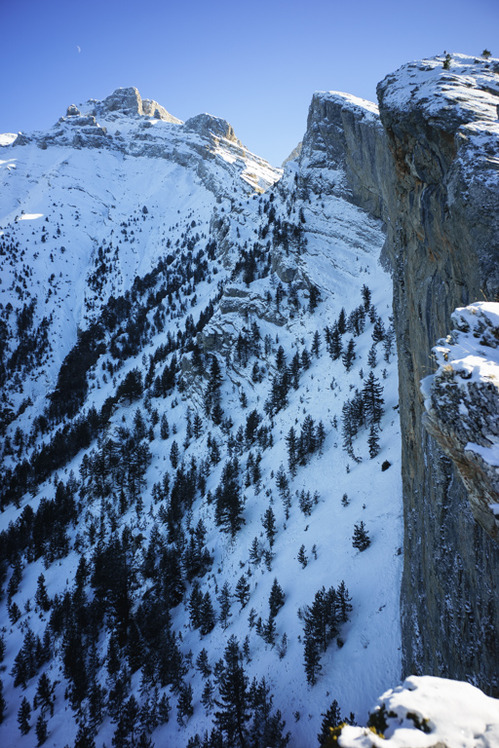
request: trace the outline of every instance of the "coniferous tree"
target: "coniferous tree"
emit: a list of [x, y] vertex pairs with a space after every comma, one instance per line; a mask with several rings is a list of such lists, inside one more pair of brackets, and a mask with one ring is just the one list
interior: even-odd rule
[[207, 591], [203, 597], [200, 608], [200, 621], [199, 626], [201, 635], [206, 635], [214, 628], [216, 620], [215, 613], [209, 592]]
[[165, 440], [169, 438], [170, 434], [169, 424], [168, 419], [164, 412], [161, 417], [160, 424], [160, 435], [161, 439]]
[[216, 504], [215, 517], [217, 524], [221, 526], [224, 531], [229, 532], [234, 537], [245, 522], [242, 514], [244, 505], [239, 486], [239, 463], [236, 457], [226, 463], [223, 470], [221, 482], [217, 488], [215, 494]]
[[25, 696], [22, 701], [17, 714], [17, 720], [21, 734], [24, 735], [28, 733], [30, 729], [30, 725], [29, 721], [31, 716], [31, 706], [29, 702]]
[[284, 604], [285, 600], [285, 595], [281, 587], [277, 581], [277, 578], [275, 578], [270, 593], [269, 600], [270, 616], [275, 617], [281, 608]]
[[199, 654], [196, 660], [196, 667], [203, 676], [205, 678], [211, 674], [212, 670], [209, 664], [208, 655], [207, 651], [204, 647]]
[[304, 648], [305, 670], [307, 681], [312, 687], [317, 681], [317, 677], [322, 668], [320, 661], [320, 654], [318, 645], [314, 638], [310, 636], [305, 638]]
[[267, 538], [269, 542], [270, 547], [272, 548], [274, 543], [274, 539], [277, 532], [274, 512], [269, 505], [262, 518], [262, 524], [265, 530]]
[[185, 726], [185, 719], [187, 722], [194, 712], [192, 701], [193, 693], [191, 683], [186, 684], [182, 684], [179, 693], [177, 708], [177, 721], [180, 726]]
[[262, 553], [259, 542], [257, 536], [253, 540], [249, 550], [249, 558], [250, 562], [256, 565], [260, 562]]
[[218, 600], [220, 607], [219, 620], [225, 630], [226, 629], [230, 618], [232, 614], [231, 614], [230, 610], [231, 606], [231, 597], [232, 597], [229, 585], [227, 581], [225, 581], [219, 596]]
[[45, 584], [45, 578], [42, 572], [38, 578], [37, 585], [37, 589], [35, 595], [35, 601], [42, 611], [47, 612], [50, 608], [51, 604], [48, 596]]
[[336, 604], [338, 619], [341, 623], [346, 623], [352, 610], [351, 598], [345, 584], [344, 580], [342, 580], [336, 591]]
[[214, 704], [214, 695], [215, 689], [212, 682], [209, 678], [205, 683], [201, 697], [201, 701], [207, 713], [211, 712], [213, 708]]
[[342, 308], [340, 312], [337, 324], [340, 335], [343, 335], [346, 331], [346, 313], [344, 308]]
[[307, 565], [308, 561], [305, 551], [305, 547], [304, 544], [302, 544], [299, 550], [298, 555], [297, 557], [299, 562], [302, 566], [304, 569]]
[[288, 463], [291, 474], [294, 475], [296, 474], [296, 467], [298, 463], [298, 442], [295, 431], [292, 426], [286, 437], [287, 448], [288, 452]]
[[382, 396], [383, 392], [383, 388], [379, 381], [371, 370], [362, 389], [362, 394], [364, 414], [368, 424], [373, 425], [378, 425], [383, 414], [383, 407], [384, 400]]
[[219, 694], [220, 698], [215, 702], [218, 709], [215, 713], [214, 720], [216, 728], [225, 736], [226, 744], [235, 748], [245, 748], [248, 740], [248, 724], [251, 715], [249, 707], [248, 680], [243, 667], [243, 657], [236, 638], [232, 635], [228, 641], [224, 654], [223, 668], [218, 679]]
[[372, 338], [375, 344], [383, 341], [385, 336], [385, 331], [383, 322], [381, 317], [376, 317], [374, 324], [372, 335]]
[[321, 725], [321, 731], [317, 736], [320, 748], [325, 748], [331, 739], [331, 729], [341, 724], [344, 720], [342, 719], [338, 703], [335, 698], [327, 711], [320, 715], [324, 718]]
[[40, 746], [46, 741], [48, 735], [48, 731], [47, 722], [42, 712], [38, 716], [36, 723], [35, 728], [37, 739], [37, 745]]
[[365, 310], [368, 311], [370, 306], [372, 293], [369, 288], [365, 283], [361, 289], [361, 293]]
[[239, 579], [236, 585], [234, 595], [238, 601], [241, 607], [241, 611], [243, 609], [249, 600], [250, 594], [250, 586], [247, 580], [245, 575], [243, 574]]
[[348, 373], [350, 371], [353, 365], [353, 361], [354, 361], [356, 357], [355, 352], [355, 341], [351, 338], [348, 342], [347, 347], [342, 356], [342, 361]]
[[328, 350], [333, 361], [339, 359], [343, 351], [342, 346], [342, 341], [338, 323], [336, 323], [331, 331]]
[[369, 453], [371, 459], [374, 459], [378, 455], [380, 451], [379, 438], [379, 432], [374, 422], [371, 426], [369, 435], [368, 439]]
[[354, 525], [354, 533], [352, 539], [352, 545], [360, 551], [366, 550], [371, 544], [371, 540], [367, 531], [365, 528], [365, 524], [362, 520], [360, 523]]

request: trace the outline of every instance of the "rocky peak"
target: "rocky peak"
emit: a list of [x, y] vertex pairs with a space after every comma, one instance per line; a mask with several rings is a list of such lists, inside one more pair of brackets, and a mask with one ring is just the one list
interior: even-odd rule
[[89, 103], [93, 104], [95, 112], [100, 116], [104, 116], [115, 113], [123, 114], [129, 116], [146, 116], [161, 120], [175, 124], [181, 124], [182, 121], [172, 115], [163, 107], [155, 101], [142, 98], [137, 88], [133, 87], [128, 87], [124, 88], [119, 88], [103, 100], [99, 102], [93, 100]]
[[224, 138], [240, 145], [240, 141], [236, 137], [232, 126], [225, 120], [206, 113], [202, 113], [191, 118], [185, 122], [186, 129], [192, 130], [203, 136], [214, 136], [217, 138]]

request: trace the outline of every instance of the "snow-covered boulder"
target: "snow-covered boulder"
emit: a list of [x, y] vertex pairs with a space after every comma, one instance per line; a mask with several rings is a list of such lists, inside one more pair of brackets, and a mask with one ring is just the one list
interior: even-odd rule
[[477, 688], [468, 683], [427, 676], [411, 676], [404, 681], [402, 685], [383, 694], [370, 718], [370, 728], [348, 726], [343, 728], [337, 742], [343, 748], [493, 748], [499, 744], [499, 700], [487, 696]]

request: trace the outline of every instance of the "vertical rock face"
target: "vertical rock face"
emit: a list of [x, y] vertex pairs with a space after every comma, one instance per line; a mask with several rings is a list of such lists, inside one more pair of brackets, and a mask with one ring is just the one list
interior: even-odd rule
[[302, 166], [307, 168], [310, 180], [320, 184], [324, 170], [330, 170], [332, 166], [337, 169], [336, 190], [339, 195], [351, 200], [355, 204], [370, 212], [377, 218], [385, 218], [385, 204], [384, 195], [390, 172], [390, 164], [385, 135], [379, 117], [378, 108], [375, 104], [348, 94], [333, 92], [317, 92], [313, 96], [308, 115], [307, 130], [303, 140], [299, 157]]
[[399, 356], [400, 410], [403, 439], [403, 478], [405, 525], [405, 561], [402, 591], [402, 626], [405, 673], [427, 673], [469, 680], [495, 696], [499, 691], [499, 600], [499, 546], [475, 520], [469, 506], [466, 490], [452, 463], [422, 425], [423, 402], [418, 383], [434, 369], [431, 348], [450, 330], [452, 310], [485, 297], [493, 301], [499, 292], [499, 125], [496, 112], [499, 101], [499, 62], [455, 55], [448, 70], [443, 67], [443, 58], [408, 64], [378, 84], [380, 114], [392, 156], [394, 176], [385, 192], [388, 216], [386, 249], [394, 271], [394, 310]]

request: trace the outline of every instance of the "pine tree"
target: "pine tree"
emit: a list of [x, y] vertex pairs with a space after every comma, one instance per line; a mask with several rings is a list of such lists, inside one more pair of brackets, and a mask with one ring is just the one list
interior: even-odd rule
[[374, 459], [378, 455], [380, 451], [379, 436], [379, 432], [374, 422], [371, 426], [369, 435], [368, 439], [369, 453], [371, 459]]
[[215, 725], [225, 737], [227, 744], [234, 748], [246, 748], [248, 737], [248, 731], [247, 724], [250, 718], [248, 687], [248, 679], [244, 671], [241, 652], [236, 637], [230, 636], [225, 651], [223, 669], [220, 674], [218, 683], [220, 699], [216, 703], [219, 710], [215, 712], [214, 719]]
[[199, 654], [196, 660], [196, 667], [201, 673], [204, 678], [207, 678], [211, 674], [212, 670], [209, 664], [208, 655], [207, 651], [204, 647]]
[[207, 713], [211, 712], [213, 708], [214, 704], [214, 692], [215, 690], [212, 682], [209, 678], [205, 683], [201, 697], [201, 701]]
[[370, 368], [373, 369], [376, 367], [377, 363], [377, 358], [376, 345], [374, 342], [368, 353], [367, 363]]
[[220, 607], [219, 620], [225, 630], [226, 629], [230, 618], [232, 614], [231, 614], [230, 610], [231, 606], [231, 597], [232, 597], [229, 585], [227, 581], [225, 581], [219, 596], [218, 600]]
[[368, 311], [370, 306], [371, 300], [371, 292], [369, 288], [365, 283], [361, 289], [361, 293], [364, 305], [365, 310]]
[[336, 604], [338, 619], [341, 623], [346, 623], [352, 610], [351, 598], [344, 582], [343, 579], [336, 590]]
[[299, 562], [302, 566], [304, 569], [307, 565], [308, 561], [305, 551], [305, 547], [304, 544], [302, 544], [299, 550], [298, 555], [297, 557]]
[[278, 583], [275, 577], [270, 593], [269, 600], [270, 616], [275, 617], [281, 608], [284, 604], [285, 600], [285, 595], [281, 587]]
[[40, 713], [36, 721], [35, 730], [37, 738], [37, 745], [40, 746], [46, 741], [48, 734], [47, 722], [43, 714], [44, 713]]
[[337, 324], [340, 335], [343, 335], [346, 331], [346, 313], [344, 308], [342, 308], [340, 312]]
[[320, 349], [320, 335], [318, 330], [316, 330], [314, 334], [312, 348], [311, 347], [312, 352], [315, 356], [317, 358], [319, 357]]
[[26, 735], [30, 729], [30, 725], [29, 721], [31, 716], [31, 706], [29, 702], [25, 696], [22, 701], [17, 714], [17, 719], [20, 731], [22, 735]]
[[316, 683], [318, 674], [322, 668], [320, 661], [320, 655], [319, 648], [315, 639], [311, 636], [307, 636], [305, 639], [304, 650], [305, 666], [305, 670], [307, 681], [312, 687]]
[[330, 336], [329, 348], [328, 350], [333, 361], [339, 359], [342, 353], [342, 343], [341, 334], [337, 322], [333, 327]]
[[238, 601], [240, 605], [242, 610], [248, 602], [250, 597], [250, 586], [244, 574], [239, 578], [236, 586], [234, 595]]
[[180, 452], [178, 444], [175, 439], [172, 443], [169, 456], [172, 467], [175, 469], [178, 467]]
[[355, 350], [355, 341], [351, 338], [348, 342], [347, 347], [342, 356], [342, 361], [348, 373], [351, 369], [354, 361], [356, 357]]
[[215, 613], [209, 592], [207, 591], [203, 597], [200, 608], [200, 624], [199, 626], [201, 635], [206, 635], [214, 628], [216, 620]]
[[296, 466], [298, 462], [298, 445], [295, 431], [293, 427], [291, 427], [286, 438], [288, 453], [288, 463], [290, 471], [293, 476], [296, 474]]
[[273, 511], [270, 505], [265, 512], [262, 518], [262, 524], [265, 530], [268, 541], [271, 548], [273, 547], [275, 535], [277, 534], [276, 524], [275, 520], [275, 516]]
[[47, 592], [45, 584], [45, 578], [42, 572], [38, 577], [37, 584], [37, 589], [35, 595], [35, 601], [36, 603], [42, 611], [46, 612], [50, 609], [51, 605]]
[[249, 550], [249, 558], [250, 562], [256, 565], [260, 562], [262, 553], [261, 552], [260, 546], [257, 536], [253, 540]]
[[189, 719], [194, 713], [192, 702], [193, 693], [191, 683], [187, 684], [182, 684], [179, 693], [177, 708], [177, 721], [180, 726], [185, 726], [185, 718]]
[[167, 417], [165, 413], [163, 413], [161, 417], [160, 424], [160, 436], [162, 440], [165, 440], [169, 438], [170, 432], [169, 425]]
[[384, 324], [381, 317], [377, 316], [375, 321], [372, 334], [372, 338], [374, 343], [378, 343], [384, 341], [385, 333]]
[[329, 743], [331, 739], [331, 729], [341, 724], [345, 720], [342, 720], [338, 703], [335, 699], [325, 714], [320, 714], [324, 718], [321, 725], [321, 731], [317, 736], [320, 748], [325, 748]]
[[239, 479], [239, 464], [237, 458], [233, 458], [226, 463], [223, 470], [222, 479], [220, 484], [217, 488], [215, 493], [216, 503], [215, 517], [217, 524], [221, 526], [224, 531], [229, 532], [234, 537], [245, 522], [242, 514], [244, 506], [243, 500], [240, 494]]
[[362, 520], [360, 523], [354, 525], [354, 533], [352, 539], [352, 545], [360, 551], [364, 551], [370, 546], [371, 542], [368, 533], [365, 528], [365, 524]]
[[383, 414], [383, 407], [384, 400], [382, 396], [383, 392], [383, 388], [379, 381], [371, 370], [362, 389], [362, 395], [364, 414], [368, 424], [373, 425], [378, 425]]
[[54, 693], [55, 685], [51, 684], [50, 680], [44, 671], [41, 675], [38, 681], [34, 702], [34, 706], [36, 709], [40, 703], [42, 710], [44, 713], [49, 710], [52, 717], [54, 709]]

